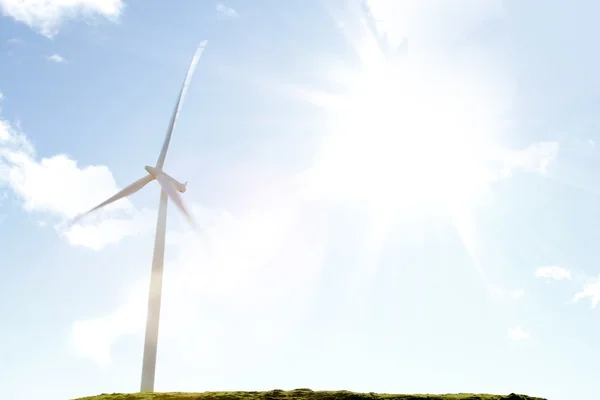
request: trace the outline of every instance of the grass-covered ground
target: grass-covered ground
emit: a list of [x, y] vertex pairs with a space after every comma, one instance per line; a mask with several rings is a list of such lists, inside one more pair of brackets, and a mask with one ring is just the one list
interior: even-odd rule
[[436, 395], [416, 394], [410, 395], [392, 394], [358, 393], [346, 391], [313, 391], [309, 389], [298, 389], [290, 391], [277, 390], [262, 392], [217, 392], [195, 393], [147, 393], [125, 394], [104, 394], [78, 400], [420, 400], [424, 399], [437, 400], [546, 400], [544, 399], [515, 394], [511, 394], [506, 396], [485, 394], [458, 394]]

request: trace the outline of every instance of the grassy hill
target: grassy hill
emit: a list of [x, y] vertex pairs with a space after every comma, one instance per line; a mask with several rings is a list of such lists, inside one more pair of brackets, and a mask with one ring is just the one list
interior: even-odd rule
[[392, 394], [358, 393], [346, 391], [313, 391], [309, 389], [298, 389], [290, 391], [277, 390], [262, 392], [217, 392], [195, 393], [152, 393], [120, 394], [104, 394], [78, 400], [421, 400], [425, 399], [434, 400], [546, 400], [523, 395], [511, 394], [506, 396], [485, 394], [469, 394], [421, 395], [416, 394], [410, 395]]

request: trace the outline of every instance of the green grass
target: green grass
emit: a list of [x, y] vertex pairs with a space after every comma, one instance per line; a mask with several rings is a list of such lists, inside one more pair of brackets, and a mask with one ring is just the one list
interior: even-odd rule
[[146, 393], [124, 394], [103, 394], [98, 396], [82, 398], [78, 400], [419, 400], [423, 399], [438, 400], [544, 400], [544, 399], [515, 394], [511, 394], [506, 396], [485, 394], [472, 394], [420, 395], [416, 394], [410, 395], [392, 394], [358, 393], [346, 391], [313, 391], [309, 389], [297, 389], [290, 391], [277, 390], [262, 392], [217, 392], [195, 393]]

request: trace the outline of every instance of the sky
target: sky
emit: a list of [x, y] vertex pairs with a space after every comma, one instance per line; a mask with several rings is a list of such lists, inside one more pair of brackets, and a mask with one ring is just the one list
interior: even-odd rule
[[198, 222], [202, 234], [193, 231], [171, 203], [169, 211], [156, 391], [258, 390], [306, 388], [398, 393], [515, 392], [562, 400], [600, 396], [596, 362], [600, 355], [600, 267], [598, 263], [600, 138], [597, 36], [600, 4], [594, 1], [440, 0], [260, 0], [249, 2], [106, 0], [0, 0], [0, 360], [0, 390], [3, 398], [58, 400], [102, 393], [139, 391], [147, 295], [159, 193], [157, 182], [72, 226], [67, 222], [145, 174], [143, 166], [155, 164], [180, 86], [197, 45], [204, 47], [171, 141], [164, 171], [189, 186], [183, 197]]

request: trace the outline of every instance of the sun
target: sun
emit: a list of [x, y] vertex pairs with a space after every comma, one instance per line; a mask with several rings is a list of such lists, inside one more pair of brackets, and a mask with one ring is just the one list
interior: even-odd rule
[[[347, 94], [342, 97], [330, 113], [314, 165], [307, 174], [308, 192], [311, 197], [338, 204], [360, 205], [368, 214], [369, 222], [364, 233], [364, 265], [357, 269], [355, 279], [357, 287], [368, 292], [372, 286], [386, 237], [394, 225], [406, 229], [419, 229], [420, 223], [431, 218], [447, 218], [454, 226], [486, 288], [492, 290], [478, 257], [478, 248], [474, 217], [477, 206], [491, 199], [490, 185], [496, 178], [502, 151], [497, 139], [503, 128], [494, 124], [497, 118], [483, 88], [452, 73], [433, 73], [420, 66], [411, 66], [388, 63], [374, 74], [357, 77]], [[416, 224], [395, 224], [412, 219]], [[423, 232], [415, 232], [415, 238]]]
[[321, 71], [329, 81], [328, 88], [337, 85], [335, 93], [306, 90], [299, 90], [297, 94], [315, 105], [325, 108], [326, 121], [323, 125], [318, 148], [311, 168], [301, 174], [301, 186], [306, 196], [327, 203], [327, 207], [356, 211], [369, 222], [360, 225], [365, 244], [359, 250], [356, 289], [368, 292], [372, 287], [380, 257], [391, 230], [409, 230], [411, 234], [404, 237], [414, 245], [424, 247], [423, 237], [426, 229], [437, 229], [436, 223], [453, 225], [488, 291], [492, 289], [479, 259], [480, 247], [476, 217], [479, 207], [493, 204], [492, 185], [509, 171], [506, 143], [511, 122], [509, 118], [513, 89], [498, 61], [479, 48], [467, 49], [451, 48], [445, 50], [423, 37], [408, 41], [408, 30], [401, 47], [396, 51], [388, 37], [360, 19], [349, 16], [339, 28], [357, 57], [355, 63], [323, 65]]
[[479, 101], [466, 87], [462, 87], [452, 80], [439, 75], [428, 75], [424, 69], [389, 63], [375, 74], [356, 80], [350, 92], [331, 115], [313, 171], [318, 188], [339, 200], [356, 200], [395, 212], [423, 210], [448, 206], [452, 204], [470, 202], [479, 195], [489, 178], [487, 163], [493, 150], [491, 138], [485, 127], [485, 113], [481, 113]]

